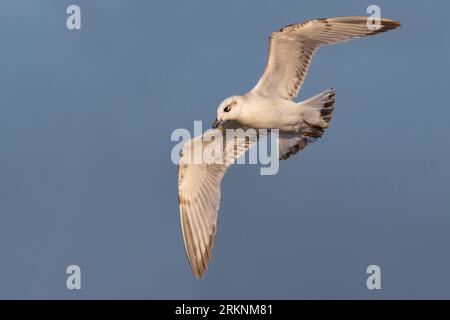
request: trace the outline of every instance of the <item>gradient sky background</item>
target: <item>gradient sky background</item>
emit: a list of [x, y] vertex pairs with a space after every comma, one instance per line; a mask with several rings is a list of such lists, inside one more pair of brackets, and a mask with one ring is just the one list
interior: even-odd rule
[[[450, 298], [450, 147], [449, 130], [450, 30], [448, 21], [449, 1], [345, 1], [257, 0], [124, 1], [0, 0], [0, 298], [370, 298]], [[379, 4], [383, 16], [400, 20], [403, 28], [386, 34], [320, 50], [314, 59], [299, 99], [303, 99], [330, 87], [336, 88], [336, 107], [332, 123], [324, 137], [299, 155], [283, 163], [277, 176], [259, 176], [259, 166], [237, 166], [230, 169], [223, 182], [216, 243], [207, 275], [201, 282], [193, 279], [185, 256], [179, 224], [177, 196], [177, 168], [170, 160], [172, 129], [193, 127], [193, 120], [203, 120], [208, 126], [214, 119], [217, 105], [226, 97], [252, 88], [264, 67], [269, 33], [285, 25], [307, 19], [343, 15], [365, 15], [368, 4]], [[65, 268], [72, 263], [82, 267], [82, 291], [67, 291]], [[369, 291], [366, 287], [366, 267], [372, 263], [382, 266], [382, 291]], [[66, 6], [79, 3], [82, 11], [82, 31], [66, 30]]]

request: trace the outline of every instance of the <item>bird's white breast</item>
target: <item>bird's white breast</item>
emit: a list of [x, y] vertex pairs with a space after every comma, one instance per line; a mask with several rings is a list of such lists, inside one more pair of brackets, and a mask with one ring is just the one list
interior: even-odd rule
[[246, 126], [254, 128], [278, 128], [282, 130], [288, 125], [292, 125], [298, 121], [298, 105], [290, 100], [260, 96], [256, 95], [252, 95], [247, 97], [246, 97], [240, 118], [240, 122]]

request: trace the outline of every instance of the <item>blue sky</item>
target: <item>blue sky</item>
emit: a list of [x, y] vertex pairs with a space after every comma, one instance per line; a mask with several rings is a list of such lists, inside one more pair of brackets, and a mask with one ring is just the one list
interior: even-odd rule
[[[450, 283], [450, 212], [449, 183], [450, 142], [448, 138], [450, 57], [450, 40], [447, 20], [450, 4], [446, 1], [268, 1], [115, 1], [43, 1], [4, 0], [0, 2], [0, 72], [0, 298], [290, 298], [448, 298]], [[332, 87], [336, 88], [336, 104], [333, 122], [322, 139], [297, 156], [282, 163], [279, 174], [261, 177], [257, 166], [233, 166], [224, 178], [215, 249], [206, 277], [201, 282], [192, 278], [183, 247], [178, 218], [177, 167], [170, 162], [171, 132], [177, 128], [193, 129], [194, 119], [210, 124], [214, 119], [217, 105], [227, 96], [247, 91], [255, 84], [265, 65], [268, 34], [284, 25], [312, 18], [346, 15], [364, 15], [369, 4], [379, 4], [383, 16], [399, 20], [403, 27], [393, 32], [320, 50], [314, 59], [298, 100]], [[67, 291], [65, 268], [74, 263], [82, 269], [82, 291]], [[382, 290], [370, 292], [366, 287], [366, 268], [373, 263], [382, 267]], [[79, 4], [82, 11], [82, 30], [70, 31], [65, 27], [67, 5]]]

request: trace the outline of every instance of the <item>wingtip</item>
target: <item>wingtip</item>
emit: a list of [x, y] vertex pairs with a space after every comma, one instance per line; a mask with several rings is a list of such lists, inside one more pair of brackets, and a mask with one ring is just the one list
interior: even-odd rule
[[193, 276], [194, 275], [195, 280], [202, 280], [203, 279], [203, 275], [199, 274], [195, 274], [194, 272]]
[[401, 25], [400, 21], [392, 19], [384, 19], [396, 27], [400, 27]]
[[198, 268], [194, 270], [194, 268], [192, 268], [192, 272], [195, 279], [198, 280], [202, 280], [206, 271], [206, 267], [205, 269], [198, 269]]
[[401, 26], [401, 23], [398, 21], [392, 19], [382, 18], [381, 21], [381, 26], [378, 28], [369, 33], [369, 35], [372, 35], [386, 32], [390, 30], [393, 30]]
[[383, 25], [390, 26], [394, 28], [397, 28], [401, 26], [401, 23], [399, 21], [391, 19], [387, 19], [383, 20]]

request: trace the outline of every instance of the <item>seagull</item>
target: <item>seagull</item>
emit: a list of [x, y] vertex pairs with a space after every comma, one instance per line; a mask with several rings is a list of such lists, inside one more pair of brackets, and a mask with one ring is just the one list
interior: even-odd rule
[[314, 54], [321, 46], [345, 42], [350, 40], [380, 33], [399, 27], [401, 23], [390, 19], [380, 18], [375, 30], [366, 17], [347, 16], [341, 17], [315, 19], [289, 25], [269, 35], [269, 47], [266, 67], [255, 87], [245, 94], [232, 96], [224, 100], [217, 109], [217, 115], [211, 130], [186, 142], [183, 146], [178, 166], [178, 195], [181, 226], [185, 249], [194, 278], [202, 278], [207, 268], [210, 259], [216, 233], [217, 217], [220, 201], [220, 186], [222, 178], [230, 165], [250, 148], [256, 139], [240, 139], [232, 150], [231, 157], [221, 163], [192, 163], [187, 155], [195, 145], [209, 146], [214, 140], [210, 138], [224, 133], [226, 128], [279, 129], [278, 144], [279, 159], [284, 160], [302, 150], [311, 142], [321, 137], [331, 120], [335, 99], [335, 91], [331, 88], [299, 103], [293, 101], [302, 85]]

